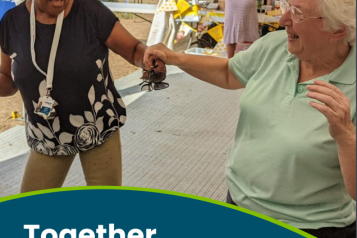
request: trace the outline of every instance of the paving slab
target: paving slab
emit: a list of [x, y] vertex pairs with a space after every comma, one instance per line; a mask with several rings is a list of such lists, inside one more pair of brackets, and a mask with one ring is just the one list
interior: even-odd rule
[[[152, 188], [174, 191], [201, 196], [217, 200], [224, 201], [227, 190], [224, 175], [224, 170], [228, 151], [233, 141], [234, 135], [239, 114], [239, 100], [243, 90], [237, 90], [233, 91], [221, 89], [198, 80], [175, 67], [169, 65], [168, 69], [167, 82], [171, 85], [168, 89], [150, 92], [140, 92], [141, 71], [137, 71], [125, 77], [116, 80], [115, 84], [127, 107], [127, 122], [120, 130], [123, 149], [123, 185], [128, 186]], [[4, 150], [0, 149], [0, 161], [5, 153], [8, 158], [0, 163], [0, 197], [19, 193], [22, 176], [28, 154], [16, 155], [16, 151], [8, 149]], [[65, 187], [76, 186], [84, 186], [85, 182], [79, 159], [75, 159], [64, 185]], [[20, 144], [24, 145], [25, 136], [20, 133], [24, 129], [18, 128], [11, 131], [6, 131], [6, 139], [16, 135]], [[4, 134], [0, 133], [0, 142]], [[2, 144], [10, 143], [6, 140]]]

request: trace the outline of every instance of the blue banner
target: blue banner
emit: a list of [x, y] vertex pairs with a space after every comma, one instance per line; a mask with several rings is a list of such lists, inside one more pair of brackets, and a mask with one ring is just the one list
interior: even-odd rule
[[283, 223], [251, 211], [224, 203], [209, 199], [180, 193], [159, 190], [125, 187], [79, 187], [77, 188], [69, 188], [46, 190], [0, 198], [0, 237], [17, 238], [122, 238], [174, 238], [179, 237], [192, 238], [215, 237], [219, 238], [230, 237], [272, 237], [276, 238], [283, 237], [313, 237], [295, 228]]
[[15, 2], [8, 0], [0, 0], [0, 20], [1, 20], [4, 14], [10, 9], [16, 6], [15, 3]]

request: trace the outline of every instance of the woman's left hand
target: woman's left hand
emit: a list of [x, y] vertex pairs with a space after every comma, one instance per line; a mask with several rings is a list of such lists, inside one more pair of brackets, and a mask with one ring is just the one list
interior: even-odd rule
[[329, 125], [329, 131], [331, 136], [335, 139], [338, 144], [343, 143], [355, 137], [355, 129], [351, 119], [350, 110], [350, 102], [346, 95], [344, 95], [342, 91], [335, 86], [329, 83], [319, 80], [315, 80], [313, 85], [308, 85], [307, 88], [309, 91], [306, 95], [311, 98], [320, 101], [322, 104], [314, 102], [310, 102], [311, 106], [320, 112], [327, 118]]
[[155, 65], [157, 65], [156, 69], [155, 67], [155, 72], [162, 72], [166, 74], [166, 67], [165, 63], [156, 57], [154, 56], [150, 56], [148, 60], [149, 63], [146, 64], [145, 67], [147, 70], [150, 70], [151, 66], [153, 66], [152, 63], [154, 59], [155, 61]]
[[162, 72], [166, 74], [166, 66], [164, 62], [159, 59], [156, 59], [156, 65], [158, 65], [158, 66], [155, 70], [155, 72]]

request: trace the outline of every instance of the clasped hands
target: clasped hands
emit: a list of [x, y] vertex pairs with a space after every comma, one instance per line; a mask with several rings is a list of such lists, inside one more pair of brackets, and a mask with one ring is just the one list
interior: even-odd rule
[[145, 69], [143, 69], [143, 74], [141, 78], [144, 81], [140, 85], [144, 84], [141, 88], [142, 91], [146, 91], [159, 90], [164, 89], [169, 87], [168, 83], [162, 82], [165, 80], [166, 76], [166, 69], [165, 62], [159, 57], [154, 54], [155, 49], [154, 51], [155, 46], [151, 47], [148, 47], [145, 52], [143, 61], [145, 66]]

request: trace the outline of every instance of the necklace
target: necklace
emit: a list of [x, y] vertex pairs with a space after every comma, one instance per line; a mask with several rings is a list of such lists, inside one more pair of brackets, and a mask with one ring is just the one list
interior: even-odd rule
[[50, 24], [53, 24], [57, 18], [56, 16], [55, 19], [54, 17]]
[[49, 25], [54, 24], [57, 19], [57, 16], [54, 17], [49, 19], [43, 16], [40, 16], [42, 17], [35, 19], [38, 21], [44, 24], [48, 24]]

